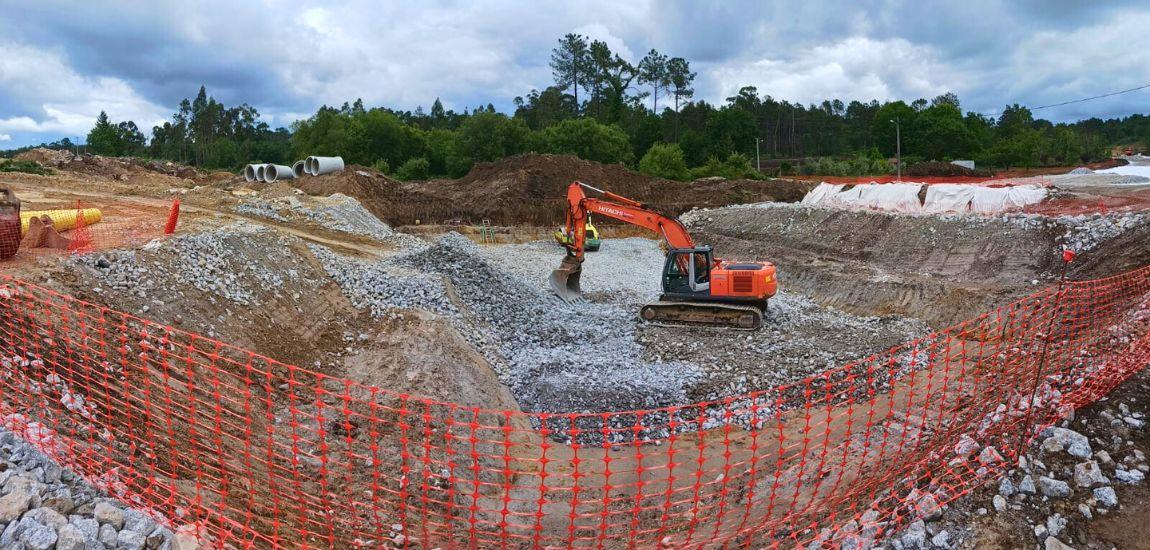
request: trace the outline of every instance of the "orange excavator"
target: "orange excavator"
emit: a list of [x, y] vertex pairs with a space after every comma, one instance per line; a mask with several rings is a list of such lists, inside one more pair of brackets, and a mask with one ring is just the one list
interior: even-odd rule
[[[662, 275], [662, 291], [659, 301], [646, 304], [640, 309], [640, 317], [646, 321], [665, 324], [711, 325], [753, 330], [761, 328], [768, 300], [776, 294], [777, 286], [775, 265], [768, 262], [731, 262], [715, 258], [711, 246], [696, 246], [687, 230], [677, 219], [657, 213], [639, 202], [575, 181], [567, 189], [566, 233], [573, 237], [563, 244], [568, 251], [559, 268], [550, 275], [550, 285], [560, 297], [570, 303], [581, 297], [580, 278], [586, 243], [585, 227], [588, 216], [592, 213], [650, 229], [665, 239], [668, 248]], [[594, 192], [603, 197], [588, 197], [584, 190]]]

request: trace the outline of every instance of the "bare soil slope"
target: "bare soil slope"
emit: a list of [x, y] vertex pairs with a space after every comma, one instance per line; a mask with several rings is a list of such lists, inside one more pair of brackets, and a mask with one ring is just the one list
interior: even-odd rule
[[374, 213], [392, 225], [439, 223], [456, 219], [475, 224], [486, 218], [496, 225], [549, 225], [563, 221], [565, 189], [576, 180], [638, 200], [666, 213], [677, 215], [696, 207], [711, 207], [765, 201], [797, 202], [812, 187], [812, 183], [787, 180], [729, 180], [714, 178], [685, 182], [656, 178], [632, 171], [620, 164], [603, 164], [567, 155], [524, 154], [491, 163], [479, 163], [463, 178], [400, 183], [368, 168], [353, 166], [339, 173], [296, 180], [295, 184], [307, 193], [327, 195], [338, 192], [355, 197]]

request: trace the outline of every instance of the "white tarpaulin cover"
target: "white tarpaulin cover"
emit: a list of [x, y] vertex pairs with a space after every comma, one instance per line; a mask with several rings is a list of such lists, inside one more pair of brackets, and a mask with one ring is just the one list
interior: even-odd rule
[[996, 213], [1010, 209], [1019, 208], [1039, 202], [1046, 196], [1046, 190], [1035, 185], [1018, 186], [994, 188], [986, 187], [975, 187], [974, 197], [971, 202], [971, 210], [978, 213]]
[[970, 211], [970, 203], [974, 196], [974, 186], [963, 184], [935, 184], [928, 186], [923, 211], [927, 213], [961, 213]]
[[938, 184], [928, 185], [924, 204], [919, 202], [919, 194], [923, 184], [914, 183], [860, 184], [843, 191], [844, 185], [823, 182], [810, 191], [801, 202], [805, 205], [852, 209], [858, 208], [907, 213], [995, 213], [1022, 207], [1040, 202], [1046, 197], [1047, 190], [1037, 185], [1021, 185], [1005, 187], [991, 187], [969, 184]]
[[918, 197], [923, 184], [905, 183], [890, 183], [886, 184], [867, 184], [855, 186], [860, 190], [859, 206], [888, 211], [908, 213], [921, 212], [922, 207]]
[[844, 186], [839, 184], [833, 184], [822, 182], [804, 196], [801, 203], [805, 205], [821, 205], [827, 203], [828, 195], [834, 195], [840, 192]]

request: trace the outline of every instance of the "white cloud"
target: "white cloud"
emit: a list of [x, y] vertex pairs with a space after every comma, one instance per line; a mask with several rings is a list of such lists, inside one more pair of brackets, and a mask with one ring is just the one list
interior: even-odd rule
[[639, 59], [636, 54], [626, 43], [623, 39], [615, 35], [603, 23], [594, 23], [574, 29], [574, 33], [586, 36], [592, 41], [597, 40], [606, 44], [613, 52], [617, 54], [623, 59], [631, 63], [637, 63]]
[[11, 141], [12, 139], [11, 135], [7, 134], [0, 134], [0, 141]]
[[943, 61], [935, 49], [900, 39], [876, 40], [864, 37], [853, 37], [797, 52], [789, 58], [734, 59], [709, 68], [699, 78], [714, 89], [709, 99], [719, 103], [736, 93], [741, 86], [755, 85], [761, 94], [768, 94], [777, 99], [810, 103], [835, 98], [866, 101], [924, 97], [929, 98], [951, 90], [960, 94], [971, 84], [970, 75]]
[[30, 114], [0, 119], [0, 131], [11, 140], [12, 134], [29, 133], [49, 133], [58, 135], [83, 136], [89, 131], [100, 111], [105, 111], [113, 121], [132, 120], [145, 131], [155, 124], [162, 123], [169, 111], [143, 98], [126, 82], [118, 78], [80, 75], [57, 53], [22, 44], [0, 43], [0, 88], [18, 104], [23, 106]]
[[[1150, 13], [1142, 12], [1116, 12], [1097, 24], [1060, 32], [1050, 31], [1037, 32], [1016, 46], [1000, 74], [1001, 87], [1007, 103], [1045, 104], [1107, 93], [1150, 83], [1150, 65], [1144, 62], [1146, 51], [1150, 51]], [[1061, 113], [1077, 118], [1114, 109], [1129, 113], [1145, 109], [1150, 93], [1144, 91], [1060, 108]], [[1051, 112], [1041, 111], [1039, 116], [1049, 116]]]

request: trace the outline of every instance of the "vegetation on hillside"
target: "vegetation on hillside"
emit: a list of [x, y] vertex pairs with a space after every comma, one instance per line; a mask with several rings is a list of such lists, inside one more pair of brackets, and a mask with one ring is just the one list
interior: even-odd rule
[[[209, 96], [202, 86], [194, 100], [184, 100], [170, 122], [153, 128], [150, 141], [132, 121], [113, 122], [103, 112], [87, 137], [88, 150], [97, 154], [150, 156], [211, 168], [233, 169], [247, 162], [287, 163], [307, 155], [342, 155], [347, 162], [392, 169], [405, 178], [464, 175], [476, 162], [488, 162], [524, 152], [565, 153], [607, 163], [623, 162], [642, 171], [676, 179], [714, 175], [745, 177], [755, 173], [756, 152], [770, 173], [806, 172], [857, 175], [890, 172], [899, 129], [904, 161], [973, 159], [982, 167], [1028, 167], [1053, 164], [1070, 165], [1105, 159], [1111, 145], [1150, 140], [1150, 116], [1139, 115], [1105, 120], [1094, 118], [1068, 124], [1036, 119], [1024, 105], [1007, 105], [997, 117], [962, 111], [959, 99], [953, 92], [908, 103], [828, 100], [810, 106], [777, 99], [748, 85], [718, 105], [694, 98], [694, 75], [687, 60], [652, 50], [635, 64], [625, 60], [603, 42], [568, 33], [550, 54], [554, 84], [514, 99], [514, 113], [500, 113], [490, 104], [456, 112], [435, 98], [429, 110], [400, 111], [386, 107], [366, 107], [360, 99], [338, 107], [322, 106], [315, 114], [286, 128], [271, 129], [252, 106], [227, 107]], [[50, 145], [62, 148], [74, 146], [64, 140]]]

